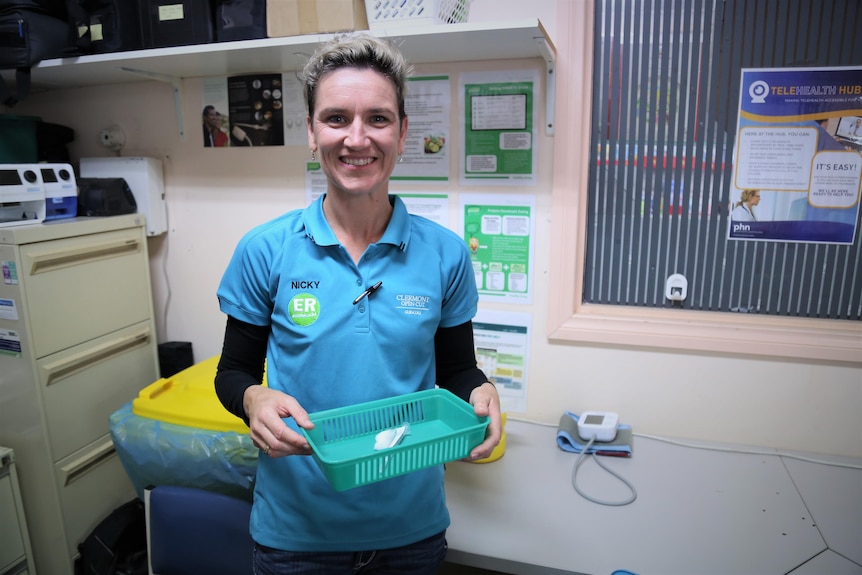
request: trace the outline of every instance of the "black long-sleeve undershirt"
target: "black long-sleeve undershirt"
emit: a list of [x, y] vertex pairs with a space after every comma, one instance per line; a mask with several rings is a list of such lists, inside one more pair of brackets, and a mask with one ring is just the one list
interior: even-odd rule
[[221, 356], [219, 360], [215, 381], [215, 388], [218, 398], [228, 411], [248, 422], [243, 405], [243, 396], [248, 387], [262, 383], [264, 374], [267, 343], [270, 331], [269, 326], [256, 326], [228, 316]]
[[[215, 387], [218, 398], [227, 410], [248, 422], [243, 405], [243, 396], [249, 386], [263, 383], [267, 343], [270, 331], [269, 326], [256, 326], [228, 316], [223, 345], [215, 379]], [[450, 328], [439, 328], [435, 336], [435, 353], [437, 385], [467, 401], [473, 389], [488, 381], [486, 375], [478, 368], [475, 357], [472, 321]]]

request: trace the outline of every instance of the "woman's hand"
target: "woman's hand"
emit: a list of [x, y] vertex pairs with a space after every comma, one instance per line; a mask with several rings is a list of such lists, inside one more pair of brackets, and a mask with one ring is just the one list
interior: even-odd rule
[[250, 433], [253, 443], [269, 457], [276, 457], [290, 455], [310, 455], [312, 450], [305, 437], [293, 430], [284, 423], [283, 418], [292, 417], [299, 427], [309, 429], [314, 427], [307, 413], [293, 397], [261, 385], [253, 385], [246, 390], [243, 399], [243, 405], [249, 420]]
[[502, 433], [502, 426], [499, 396], [495, 385], [489, 381], [471, 391], [469, 402], [474, 408], [476, 415], [481, 417], [490, 416], [490, 422], [487, 428], [484, 442], [472, 449], [469, 459], [473, 461], [489, 457], [494, 449], [500, 442]]

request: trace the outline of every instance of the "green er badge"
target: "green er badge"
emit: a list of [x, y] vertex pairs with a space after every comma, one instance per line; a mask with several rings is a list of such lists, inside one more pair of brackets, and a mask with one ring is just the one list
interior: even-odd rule
[[307, 293], [301, 293], [296, 295], [290, 300], [289, 307], [289, 315], [296, 325], [307, 326], [312, 324], [318, 319], [320, 311], [318, 299], [314, 295]]

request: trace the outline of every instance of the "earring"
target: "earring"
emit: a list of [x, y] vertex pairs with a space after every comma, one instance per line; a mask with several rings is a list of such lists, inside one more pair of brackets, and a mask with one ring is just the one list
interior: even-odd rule
[[311, 150], [311, 160], [314, 161], [312, 162], [317, 161], [316, 154], [315, 150]]
[[399, 164], [403, 162], [403, 154], [399, 154], [398, 159], [399, 160], [397, 160]]

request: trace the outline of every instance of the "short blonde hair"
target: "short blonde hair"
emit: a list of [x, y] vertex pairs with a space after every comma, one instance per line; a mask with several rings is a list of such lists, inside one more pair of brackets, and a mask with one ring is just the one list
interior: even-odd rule
[[342, 68], [372, 69], [376, 71], [392, 81], [395, 88], [400, 120], [406, 119], [405, 100], [407, 79], [412, 73], [412, 68], [398, 48], [391, 41], [377, 38], [366, 32], [340, 34], [319, 47], [311, 57], [299, 74], [299, 79], [304, 83], [304, 93], [309, 116], [313, 118], [316, 93], [320, 81], [329, 73]]

